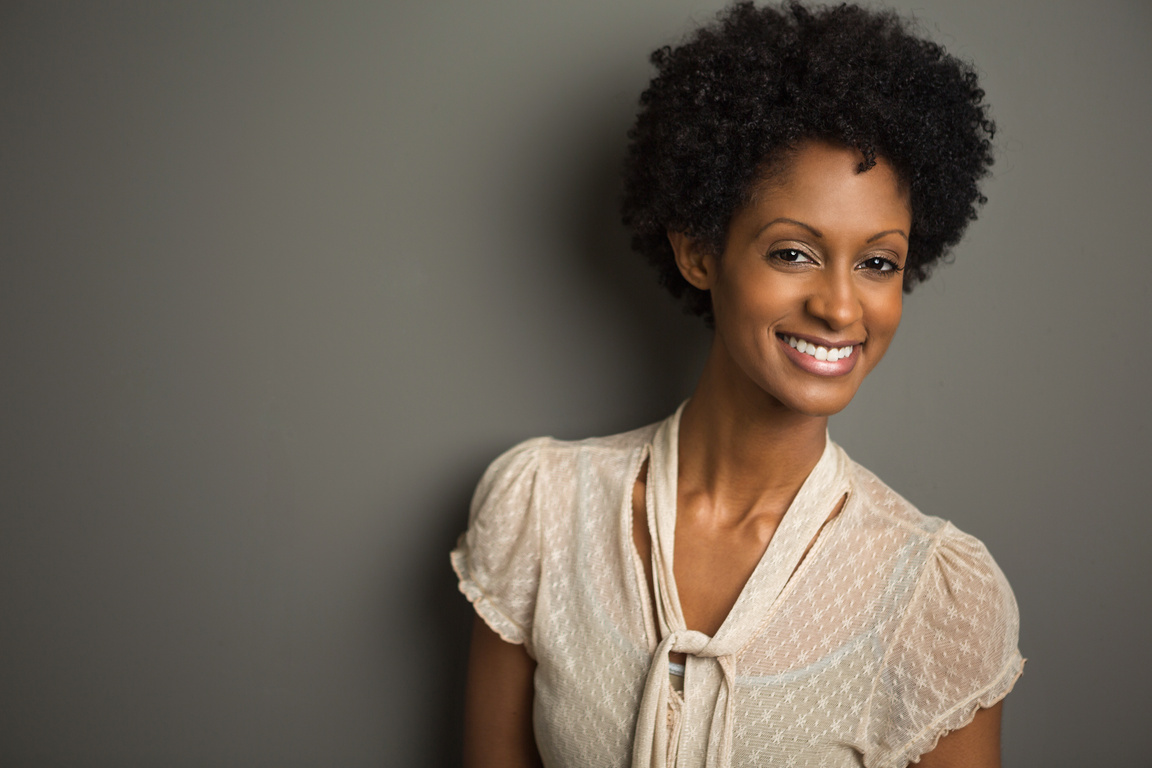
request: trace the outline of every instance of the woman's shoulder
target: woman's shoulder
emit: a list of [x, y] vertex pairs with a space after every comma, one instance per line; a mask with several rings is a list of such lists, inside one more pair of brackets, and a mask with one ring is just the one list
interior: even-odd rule
[[946, 520], [925, 513], [889, 486], [872, 472], [849, 458], [847, 461], [852, 490], [856, 497], [860, 513], [878, 524], [905, 529], [911, 535], [934, 537], [946, 532], [946, 527], [955, 530]]
[[549, 436], [536, 437], [525, 440], [506, 450], [493, 461], [485, 474], [488, 480], [510, 472], [517, 473], [530, 470], [566, 469], [583, 460], [610, 461], [633, 456], [649, 445], [660, 424], [656, 423], [621, 433], [575, 440], [560, 439]]
[[863, 523], [873, 529], [885, 531], [893, 545], [905, 552], [918, 549], [922, 552], [921, 566], [927, 571], [943, 568], [952, 570], [959, 566], [975, 581], [992, 581], [1007, 587], [1003, 574], [983, 542], [976, 537], [963, 531], [947, 520], [923, 512], [877, 477], [874, 473], [853, 461], [848, 460], [853, 491], [857, 497], [857, 514]]
[[600, 493], [619, 490], [627, 485], [627, 474], [638, 467], [639, 458], [652, 438], [658, 425], [650, 425], [629, 432], [580, 440], [563, 440], [552, 437], [538, 437], [525, 440], [506, 450], [491, 462], [480, 479], [473, 496], [471, 518], [474, 524], [477, 519], [497, 515], [503, 520], [513, 510], [525, 511], [532, 507], [556, 511], [566, 508], [589, 492], [598, 489]]

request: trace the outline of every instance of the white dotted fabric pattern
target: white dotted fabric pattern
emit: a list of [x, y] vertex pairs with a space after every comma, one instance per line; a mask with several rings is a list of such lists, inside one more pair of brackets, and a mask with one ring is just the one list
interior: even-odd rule
[[[916, 761], [947, 732], [969, 723], [978, 708], [990, 706], [1009, 692], [1024, 666], [1017, 648], [1018, 612], [1011, 588], [983, 545], [945, 521], [923, 515], [831, 442], [791, 506], [731, 613], [713, 638], [683, 630], [674, 583], [658, 575], [671, 573], [678, 412], [662, 423], [612, 437], [568, 443], [543, 437], [522, 443], [493, 461], [474, 494], [469, 527], [451, 556], [462, 590], [489, 626], [508, 642], [523, 644], [536, 662], [534, 716], [537, 743], [546, 767], [744, 766], [897, 768]], [[650, 460], [648, 508], [658, 609], [651, 605], [643, 568], [632, 541], [631, 489], [645, 460]], [[656, 648], [675, 633], [698, 652], [687, 657], [683, 692], [668, 689], [668, 656]], [[839, 516], [819, 528], [846, 491], [848, 500]], [[806, 557], [802, 553], [816, 530], [820, 535]]]

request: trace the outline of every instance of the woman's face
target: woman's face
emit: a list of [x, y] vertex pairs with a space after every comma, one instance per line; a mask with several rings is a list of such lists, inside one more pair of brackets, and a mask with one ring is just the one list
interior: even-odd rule
[[725, 250], [719, 259], [700, 253], [679, 236], [672, 237], [681, 269], [690, 282], [710, 291], [715, 318], [717, 363], [738, 386], [755, 386], [792, 411], [822, 417], [842, 410], [886, 351], [900, 321], [902, 306], [902, 270], [906, 261], [911, 218], [909, 199], [889, 164], [881, 159], [872, 169], [858, 174], [859, 151], [814, 141], [801, 146], [784, 173], [760, 189], [753, 202], [736, 213], [730, 225]]

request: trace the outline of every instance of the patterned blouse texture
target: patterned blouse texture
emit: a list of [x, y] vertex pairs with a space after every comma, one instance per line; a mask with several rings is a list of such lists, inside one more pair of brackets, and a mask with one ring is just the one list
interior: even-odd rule
[[[969, 723], [977, 710], [1005, 697], [1023, 669], [1017, 646], [1018, 612], [1010, 586], [982, 544], [941, 519], [924, 516], [829, 440], [727, 618], [713, 637], [685, 628], [672, 571], [679, 412], [660, 423], [616, 436], [569, 442], [543, 438], [524, 442], [493, 461], [474, 493], [469, 528], [450, 557], [464, 593], [487, 624], [508, 642], [523, 644], [536, 663], [533, 719], [537, 744], [545, 765], [565, 768], [741, 766], [896, 768], [918, 760], [945, 733]], [[651, 539], [654, 606], [632, 535], [632, 489], [645, 461], [649, 461], [646, 508]], [[682, 691], [669, 684], [668, 652], [687, 653]], [[843, 512], [828, 521], [832, 509], [847, 494]]]

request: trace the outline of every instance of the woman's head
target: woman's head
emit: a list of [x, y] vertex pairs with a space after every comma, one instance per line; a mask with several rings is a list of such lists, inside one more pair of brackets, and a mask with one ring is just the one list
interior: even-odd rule
[[847, 6], [810, 9], [792, 2], [781, 9], [739, 3], [726, 10], [715, 24], [698, 30], [684, 45], [657, 50], [651, 58], [659, 71], [643, 95], [625, 166], [624, 222], [633, 232], [633, 245], [657, 267], [662, 283], [694, 313], [711, 316], [710, 295], [687, 283], [677, 267], [667, 233], [681, 233], [717, 255], [723, 252], [732, 217], [752, 200], [757, 188], [788, 170], [797, 150], [813, 140], [856, 149], [862, 154], [861, 171], [866, 172], [882, 157], [907, 189], [913, 215], [902, 288], [910, 290], [961, 236], [983, 198], [977, 184], [991, 166], [993, 126], [974, 72], [935, 44], [912, 35], [896, 15]]
[[902, 275], [907, 262], [912, 217], [907, 192], [893, 167], [881, 156], [867, 173], [857, 171], [864, 158], [858, 150], [812, 139], [796, 147], [786, 169], [758, 186], [751, 200], [731, 218], [723, 252], [719, 255], [677, 231], [668, 235], [679, 270], [687, 282], [710, 297], [716, 330], [705, 376], [740, 400], [765, 394], [791, 412], [812, 416], [827, 416], [843, 409], [884, 355], [899, 325], [902, 311]]

